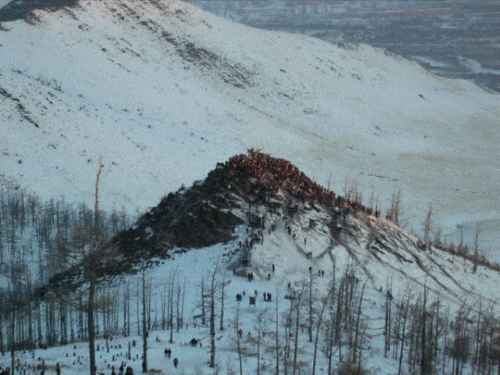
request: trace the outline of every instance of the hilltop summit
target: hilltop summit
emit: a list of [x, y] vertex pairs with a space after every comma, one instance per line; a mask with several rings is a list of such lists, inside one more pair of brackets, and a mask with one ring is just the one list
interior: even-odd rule
[[314, 182], [289, 161], [271, 156], [262, 152], [251, 149], [247, 153], [232, 157], [224, 163], [219, 163], [203, 181], [198, 181], [189, 189], [184, 188], [163, 198], [159, 204], [141, 217], [133, 228], [119, 236], [117, 240], [118, 246], [128, 254], [147, 249], [149, 254], [165, 254], [174, 247], [185, 248], [201, 248], [234, 239], [234, 233], [237, 226], [245, 223], [251, 225], [250, 217], [260, 210], [283, 212], [299, 206], [317, 206], [329, 210], [341, 211], [347, 215], [351, 209], [358, 210], [371, 214], [376, 213], [356, 202], [351, 202]]
[[[111, 240], [102, 252], [100, 261], [96, 268], [100, 277], [137, 272], [143, 262], [153, 267], [182, 253], [193, 252], [193, 258], [198, 249], [208, 249], [223, 246], [230, 248], [225, 254], [227, 266], [243, 276], [249, 273], [264, 280], [274, 269], [273, 274], [293, 280], [301, 280], [310, 268], [328, 270], [337, 262], [342, 265], [353, 264], [375, 289], [386, 286], [389, 281], [420, 288], [424, 285], [436, 294], [442, 294], [455, 303], [459, 302], [466, 292], [470, 298], [482, 298], [489, 301], [492, 297], [482, 293], [480, 286], [487, 274], [496, 279], [499, 266], [474, 257], [464, 258], [441, 244], [426, 244], [417, 236], [398, 226], [389, 219], [381, 217], [377, 210], [365, 206], [359, 201], [352, 201], [318, 185], [287, 160], [272, 157], [259, 151], [249, 150], [247, 154], [234, 156], [211, 171], [205, 179], [164, 197], [158, 205], [140, 217], [134, 225]], [[82, 280], [80, 267], [76, 265], [73, 269], [52, 278], [52, 283], [59, 284]], [[456, 276], [457, 272], [469, 273], [467, 283], [462, 283]]]
[[217, 163], [252, 146], [290, 161], [325, 187], [330, 175], [341, 177], [332, 179], [332, 190], [342, 191], [345, 178], [355, 179], [366, 193], [372, 189], [382, 203], [389, 202], [392, 192], [403, 190], [409, 226], [419, 229], [428, 204], [432, 203], [444, 235], [456, 236], [456, 225], [486, 219], [494, 224], [500, 210], [498, 194], [500, 159], [490, 156], [498, 154], [500, 96], [486, 92], [468, 82], [437, 78], [416, 64], [383, 50], [364, 45], [334, 45], [306, 36], [260, 30], [227, 21], [181, 1], [79, 0], [77, 5], [32, 9], [27, 18], [1, 22], [0, 49], [3, 59], [0, 69], [0, 123], [2, 169], [0, 179], [3, 185], [24, 188], [47, 199], [64, 196], [66, 202], [92, 202], [95, 173], [101, 154], [105, 165], [102, 176], [101, 193], [102, 206], [143, 212], [156, 204], [165, 192], [172, 192], [203, 178]]
[[[229, 358], [236, 353], [235, 340], [241, 326], [249, 335], [241, 343], [249, 347], [255, 344], [255, 320], [267, 314], [281, 343], [289, 337], [289, 322], [294, 319], [296, 339], [302, 337], [300, 358], [310, 358], [317, 349], [312, 339], [313, 328], [322, 326], [323, 312], [330, 311], [325, 317], [323, 335], [328, 338], [334, 323], [344, 339], [335, 341], [338, 348], [363, 351], [363, 364], [377, 374], [381, 368], [395, 370], [402, 362], [382, 352], [390, 352], [389, 345], [412, 345], [414, 339], [400, 335], [399, 319], [403, 310], [410, 314], [402, 324], [417, 332], [422, 328], [420, 316], [430, 317], [426, 327], [436, 340], [435, 347], [447, 347], [451, 335], [458, 342], [462, 337], [452, 329], [464, 319], [470, 319], [469, 327], [480, 332], [496, 319], [499, 310], [496, 293], [500, 278], [499, 266], [463, 257], [435, 244], [425, 244], [416, 236], [358, 202], [352, 202], [318, 185], [287, 160], [273, 157], [260, 151], [250, 150], [216, 166], [206, 178], [167, 196], [155, 207], [141, 217], [132, 228], [118, 235], [92, 255], [91, 274], [97, 276], [98, 295], [115, 296], [113, 309], [103, 309], [102, 316], [108, 313], [140, 316], [140, 301], [151, 297], [150, 312], [156, 343], [170, 331], [169, 344], [178, 352], [194, 338], [196, 343], [204, 339], [217, 337], [218, 358]], [[37, 306], [47, 306], [56, 301], [81, 301], [88, 291], [89, 274], [79, 265], [54, 276], [48, 286], [37, 290]], [[357, 316], [363, 337], [359, 343], [349, 339], [354, 332], [351, 316]], [[431, 355], [427, 359], [439, 368], [449, 366], [449, 359]], [[264, 347], [271, 348], [276, 342], [268, 328], [262, 338]], [[124, 318], [123, 330], [109, 328], [109, 332], [120, 335], [136, 324]], [[194, 357], [197, 369], [206, 365], [206, 349]], [[207, 315], [209, 304], [218, 321], [210, 330]], [[293, 367], [311, 367], [310, 361], [294, 362]], [[408, 366], [419, 365], [409, 353]], [[166, 318], [168, 310], [180, 320]], [[261, 373], [274, 373], [274, 369], [268, 366]], [[161, 351], [152, 357], [165, 361]], [[335, 356], [331, 360], [341, 364], [344, 360]], [[255, 357], [252, 351], [245, 354], [248, 360]], [[194, 358], [191, 352], [182, 354], [184, 358]], [[494, 339], [490, 336], [488, 343], [493, 348]], [[227, 320], [223, 329], [222, 314]], [[322, 356], [317, 359], [326, 364]]]

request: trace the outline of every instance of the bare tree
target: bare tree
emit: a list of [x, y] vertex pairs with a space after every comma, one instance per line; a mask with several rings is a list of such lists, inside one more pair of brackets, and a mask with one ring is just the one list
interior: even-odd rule
[[441, 237], [442, 233], [442, 229], [439, 225], [434, 231], [434, 245], [439, 247], [442, 246]]
[[202, 325], [206, 325], [206, 304], [205, 297], [206, 299], [205, 288], [205, 282], [204, 278], [202, 278], [201, 283], [201, 321]]
[[225, 274], [224, 272], [223, 282], [222, 280], [221, 289], [221, 303], [220, 322], [220, 330], [223, 331], [224, 329], [224, 311], [225, 291], [225, 287], [226, 281]]
[[356, 317], [355, 334], [353, 347], [352, 362], [352, 363], [356, 363], [361, 358], [361, 354], [359, 354], [359, 359], [357, 356], [358, 350], [359, 334], [361, 318], [361, 314], [362, 310], [361, 310], [366, 284], [368, 281], [367, 279], [363, 285], [359, 299], [359, 302]]
[[430, 348], [428, 348], [428, 339], [427, 324], [428, 315], [427, 308], [428, 290], [426, 282], [424, 284], [424, 290], [422, 311], [421, 322], [421, 358], [420, 363], [421, 371], [421, 375], [427, 375], [431, 373], [432, 369], [431, 367], [432, 363], [432, 357]]
[[313, 322], [313, 295], [312, 291], [313, 287], [313, 278], [312, 267], [309, 267], [309, 274], [310, 278], [309, 283], [309, 317], [308, 332], [309, 342], [312, 342], [312, 338], [313, 334], [312, 335], [313, 328], [312, 330]]
[[325, 335], [326, 343], [326, 348], [325, 353], [328, 360], [328, 375], [332, 375], [333, 344], [334, 346], [335, 333], [335, 326], [334, 322], [335, 318], [335, 307], [336, 285], [336, 257], [330, 253], [332, 260], [332, 273], [331, 290], [331, 294], [329, 308], [330, 318], [328, 324], [327, 330]]
[[304, 290], [304, 286], [303, 284], [301, 290], [298, 295], [295, 306], [296, 317], [295, 320], [294, 346], [293, 360], [292, 375], [295, 375], [297, 369], [297, 365], [298, 345], [299, 341], [298, 334], [299, 336], [300, 314], [300, 309], [302, 297]]
[[94, 228], [95, 243], [94, 247], [94, 251], [84, 258], [83, 262], [84, 272], [89, 281], [89, 291], [87, 307], [89, 353], [90, 371], [90, 375], [96, 375], [95, 339], [94, 309], [96, 285], [98, 276], [95, 270], [95, 264], [98, 264], [97, 251], [102, 244], [99, 234], [99, 184], [103, 165], [101, 156], [99, 164], [95, 187], [95, 205]]
[[142, 272], [142, 316], [142, 327], [143, 349], [142, 370], [145, 374], [148, 370], [148, 359], [147, 355], [148, 337], [147, 313], [146, 308], [146, 286], [145, 267], [143, 267]]
[[461, 375], [463, 372], [463, 368], [470, 355], [470, 338], [468, 325], [471, 308], [467, 307], [465, 303], [463, 303], [458, 312], [453, 326], [455, 336], [452, 344], [451, 353], [453, 360], [453, 373], [456, 375]]
[[259, 375], [261, 374], [261, 361], [260, 363], [261, 355], [261, 346], [262, 332], [264, 325], [265, 317], [268, 313], [268, 309], [266, 309], [262, 311], [257, 315], [257, 328], [256, 326], [257, 332], [257, 353], [256, 351], [257, 359], [257, 369], [256, 374]]
[[474, 242], [474, 258], [473, 272], [474, 274], [477, 270], [477, 265], [479, 257], [479, 239], [480, 235], [483, 230], [482, 224], [478, 222], [476, 225], [476, 228]]
[[215, 344], [215, 314], [216, 292], [216, 288], [217, 284], [216, 281], [216, 277], [218, 270], [219, 260], [217, 260], [216, 264], [213, 271], [211, 278], [210, 297], [210, 355], [210, 361], [209, 366], [214, 369], [215, 365], [215, 353], [216, 349]]
[[15, 360], [16, 342], [16, 332], [19, 332], [18, 326], [23, 315], [23, 312], [28, 304], [29, 300], [23, 291], [22, 284], [22, 273], [26, 266], [22, 264], [18, 264], [12, 263], [10, 270], [10, 282], [8, 296], [1, 307], [3, 312], [10, 320], [10, 327], [8, 331], [11, 359], [11, 375], [14, 375], [16, 359]]
[[168, 297], [169, 321], [170, 335], [169, 339], [169, 343], [173, 343], [174, 321], [174, 303], [175, 279], [177, 275], [177, 267], [176, 269], [173, 273], [170, 278]]
[[406, 300], [404, 296], [402, 297], [400, 305], [398, 307], [399, 312], [398, 315], [400, 321], [398, 325], [399, 329], [396, 333], [396, 335], [399, 340], [401, 344], [400, 347], [398, 365], [398, 375], [401, 375], [402, 371], [402, 365], [406, 335], [406, 330], [410, 301], [411, 296], [409, 292], [406, 295]]
[[384, 334], [384, 356], [387, 356], [387, 354], [390, 350], [391, 346], [391, 327], [392, 307], [392, 303], [393, 297], [392, 293], [392, 289], [388, 284], [385, 297], [385, 311]]
[[320, 311], [317, 323], [315, 339], [314, 346], [313, 362], [312, 367], [313, 367], [312, 371], [312, 375], [315, 375], [316, 367], [317, 350], [320, 330], [324, 313], [326, 307], [330, 301], [331, 297], [334, 292], [333, 286], [333, 284], [325, 298], [324, 298], [321, 310]]
[[399, 225], [402, 212], [402, 191], [400, 190], [397, 192], [393, 192], [391, 201], [391, 205], [388, 214], [389, 218], [397, 225]]
[[279, 321], [279, 286], [277, 286], [276, 292], [275, 313], [275, 324], [276, 322], [275, 329], [275, 336], [276, 356], [276, 375], [279, 375], [279, 368], [280, 370], [279, 363]]
[[243, 375], [242, 356], [240, 340], [241, 338], [241, 333], [239, 323], [239, 321], [240, 301], [238, 300], [237, 304], [236, 321], [236, 329], [237, 349], [239, 361], [239, 365], [240, 375]]
[[432, 210], [432, 206], [433, 205], [429, 204], [429, 208], [424, 222], [424, 240], [425, 250], [428, 250], [430, 246], [430, 238], [431, 226]]

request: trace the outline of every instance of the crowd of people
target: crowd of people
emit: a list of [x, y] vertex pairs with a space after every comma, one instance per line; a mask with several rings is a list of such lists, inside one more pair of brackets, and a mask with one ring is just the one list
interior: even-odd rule
[[[225, 164], [222, 165], [225, 183], [230, 184], [243, 179], [246, 184], [253, 181], [256, 182], [247, 187], [262, 197], [260, 198], [266, 199], [280, 191], [286, 193], [290, 196], [298, 199], [302, 201], [316, 201], [323, 204], [329, 205], [333, 205], [340, 209], [344, 214], [348, 214], [352, 211], [363, 212], [369, 215], [380, 216], [380, 211], [367, 207], [356, 201], [351, 201], [341, 196], [337, 196], [334, 192], [327, 189], [314, 182], [290, 162], [284, 159], [275, 158], [258, 150], [250, 149], [247, 154], [240, 154], [229, 159]], [[264, 185], [258, 189], [259, 184]]]

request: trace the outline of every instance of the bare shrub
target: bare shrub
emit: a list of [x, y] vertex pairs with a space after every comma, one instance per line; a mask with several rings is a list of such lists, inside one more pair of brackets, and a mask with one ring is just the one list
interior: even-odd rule
[[338, 371], [338, 375], [368, 375], [369, 373], [361, 364], [357, 363], [347, 362], [343, 362], [340, 366]]

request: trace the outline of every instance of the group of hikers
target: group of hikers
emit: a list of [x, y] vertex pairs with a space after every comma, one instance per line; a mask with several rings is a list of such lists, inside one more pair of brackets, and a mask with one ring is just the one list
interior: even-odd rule
[[[111, 366], [111, 375], [134, 375], [134, 372], [132, 366], [127, 366], [123, 361], [119, 368], [118, 374], [115, 370], [115, 366]], [[8, 367], [4, 368], [0, 367], [0, 375], [10, 375], [10, 368]], [[171, 348], [166, 348], [164, 351], [165, 356], [170, 359], [172, 352]], [[61, 375], [61, 368], [59, 363], [56, 363], [56, 367], [55, 369], [56, 375]], [[176, 369], [179, 363], [178, 358], [173, 358], [173, 364]], [[45, 375], [45, 368], [43, 368], [38, 375]], [[99, 375], [104, 375], [104, 373], [100, 372]]]
[[[169, 359], [171, 358], [172, 351], [171, 348], [165, 348], [164, 352], [165, 356]], [[177, 368], [179, 360], [176, 356], [173, 360], [174, 367]]]

